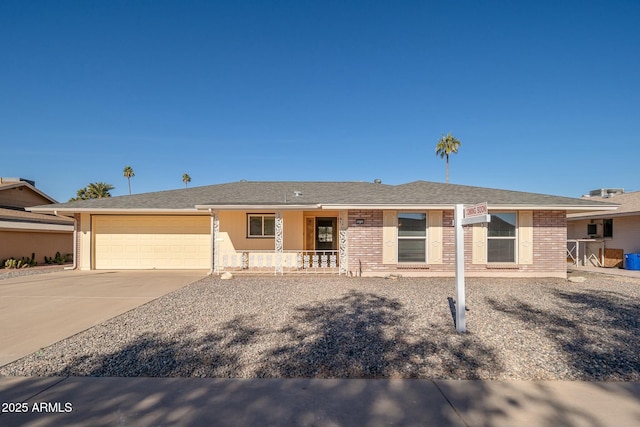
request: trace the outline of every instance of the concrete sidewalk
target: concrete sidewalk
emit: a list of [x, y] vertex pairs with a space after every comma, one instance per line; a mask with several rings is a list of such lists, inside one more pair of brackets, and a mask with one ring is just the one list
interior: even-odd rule
[[631, 270], [615, 268], [608, 268], [588, 266], [581, 266], [569, 265], [567, 269], [568, 273], [573, 273], [577, 275], [583, 272], [592, 273], [597, 273], [597, 274], [613, 276], [624, 277], [640, 280], [640, 270]]
[[551, 381], [526, 382], [522, 381], [389, 380], [295, 379], [226, 379], [54, 377], [40, 378], [0, 377], [0, 401], [3, 405], [0, 420], [2, 426], [200, 426], [450, 426], [548, 426], [595, 427], [640, 425], [640, 383], [622, 383]]

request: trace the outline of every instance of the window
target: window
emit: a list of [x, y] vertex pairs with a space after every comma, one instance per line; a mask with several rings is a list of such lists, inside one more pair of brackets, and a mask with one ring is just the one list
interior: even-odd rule
[[613, 236], [613, 219], [604, 219], [603, 222], [603, 237], [606, 238], [612, 238]]
[[326, 242], [330, 243], [333, 242], [333, 227], [331, 226], [318, 226], [317, 229], [317, 241], [320, 242]]
[[401, 213], [398, 213], [398, 262], [425, 263], [426, 257], [427, 222], [425, 213]]
[[487, 247], [487, 262], [507, 262], [511, 263], [516, 262], [516, 213], [491, 213], [491, 220], [488, 224]]
[[247, 217], [247, 227], [248, 237], [275, 237], [275, 215], [271, 214], [248, 214]]

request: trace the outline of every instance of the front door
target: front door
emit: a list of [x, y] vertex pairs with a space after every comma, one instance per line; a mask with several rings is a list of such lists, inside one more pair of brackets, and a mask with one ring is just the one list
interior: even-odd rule
[[315, 250], [320, 251], [328, 251], [337, 250], [337, 218], [325, 218], [317, 217], [315, 223]]

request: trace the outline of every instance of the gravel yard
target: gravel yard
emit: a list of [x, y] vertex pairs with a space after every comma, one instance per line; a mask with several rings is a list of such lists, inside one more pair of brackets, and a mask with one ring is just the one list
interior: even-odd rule
[[28, 276], [32, 275], [45, 274], [58, 271], [63, 271], [67, 265], [48, 265], [46, 266], [39, 266], [20, 269], [6, 269], [4, 268], [0, 269], [0, 280], [8, 279], [18, 277]]
[[584, 284], [557, 279], [467, 279], [468, 334], [456, 334], [453, 321], [454, 279], [401, 278], [397, 280], [314, 276], [238, 276], [228, 281], [206, 278], [1, 368], [0, 375], [68, 376], [242, 377], [399, 378], [458, 379], [583, 380], [640, 381], [640, 280], [583, 273]]

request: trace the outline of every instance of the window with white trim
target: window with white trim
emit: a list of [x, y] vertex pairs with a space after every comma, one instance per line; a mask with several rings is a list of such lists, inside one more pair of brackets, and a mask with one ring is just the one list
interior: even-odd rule
[[247, 214], [247, 236], [251, 238], [274, 237], [275, 235], [275, 214]]
[[492, 213], [491, 214], [491, 221], [487, 224], [488, 228], [487, 233], [487, 262], [506, 263], [515, 263], [517, 259], [516, 257], [517, 239], [517, 214], [514, 212]]
[[399, 263], [427, 263], [427, 217], [426, 213], [407, 212], [398, 212], [398, 239], [397, 237], [398, 250], [397, 254]]

